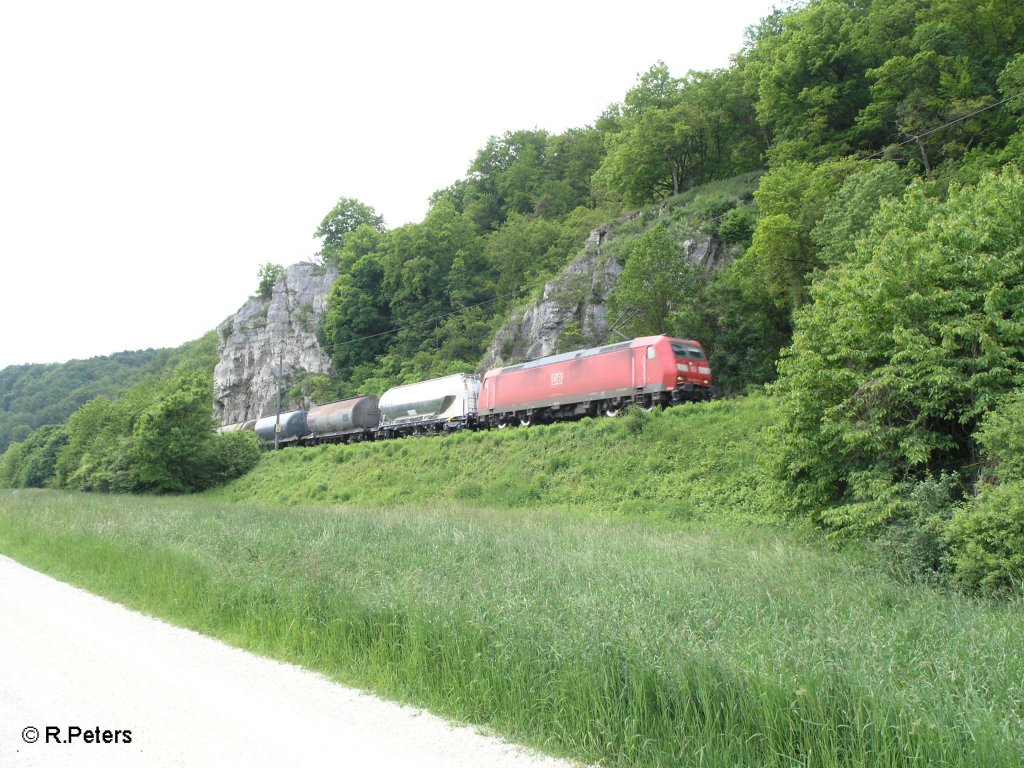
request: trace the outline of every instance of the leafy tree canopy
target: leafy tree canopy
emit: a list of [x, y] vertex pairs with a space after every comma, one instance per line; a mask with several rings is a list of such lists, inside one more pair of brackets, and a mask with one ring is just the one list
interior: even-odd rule
[[871, 527], [893, 515], [892, 495], [903, 483], [931, 472], [968, 465], [976, 454], [974, 428], [1006, 392], [1024, 382], [1024, 217], [1024, 178], [1019, 170], [1009, 169], [983, 179], [977, 186], [952, 190], [947, 201], [929, 197], [927, 185], [916, 183], [904, 197], [883, 203], [849, 260], [823, 274], [810, 290], [814, 301], [797, 312], [793, 344], [780, 363], [780, 377], [776, 390], [781, 402], [782, 424], [776, 467], [795, 510], [818, 515], [832, 524]]
[[364, 225], [381, 232], [385, 231], [384, 220], [373, 208], [354, 198], [342, 197], [321, 222], [314, 234], [314, 238], [323, 238], [320, 254], [325, 258], [330, 258], [334, 252], [341, 249], [348, 235]]
[[284, 276], [285, 271], [283, 266], [267, 262], [261, 265], [258, 271], [258, 280], [257, 297], [264, 299], [269, 299], [272, 294], [274, 285]]

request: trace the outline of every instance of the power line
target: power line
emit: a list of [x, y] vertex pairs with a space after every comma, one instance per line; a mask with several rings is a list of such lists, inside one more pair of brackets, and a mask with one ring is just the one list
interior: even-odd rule
[[891, 144], [876, 153], [859, 158], [861, 160], [865, 160], [880, 157], [893, 148], [897, 148], [913, 142], [918, 142], [924, 138], [977, 115], [1000, 106], [1020, 96], [1024, 95], [1024, 90], [1022, 92], [1012, 95], [990, 105], [986, 106], [917, 135], [896, 144]]
[[385, 336], [419, 326], [437, 322], [463, 313], [469, 310], [507, 299], [514, 299], [518, 294], [517, 291], [460, 308], [451, 312], [420, 320], [373, 334], [327, 345], [321, 345], [322, 350], [327, 351]]

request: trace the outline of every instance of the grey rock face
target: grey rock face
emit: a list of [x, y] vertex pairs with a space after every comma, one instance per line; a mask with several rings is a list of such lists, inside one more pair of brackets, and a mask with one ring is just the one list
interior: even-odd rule
[[691, 265], [711, 270], [719, 266], [723, 259], [731, 256], [721, 242], [716, 237], [698, 241], [690, 240], [684, 240], [683, 246], [686, 259]]
[[282, 393], [282, 410], [307, 407], [312, 403], [288, 398], [288, 390], [298, 381], [309, 374], [330, 374], [332, 370], [329, 358], [316, 339], [316, 329], [326, 309], [327, 296], [338, 272], [334, 269], [306, 263], [289, 266], [282, 277], [275, 285], [270, 299], [251, 298], [234, 316], [228, 318], [217, 328], [220, 359], [214, 371], [214, 414], [219, 424], [231, 424], [273, 413], [276, 407], [278, 360], [283, 370]]
[[[541, 301], [513, 317], [498, 331], [481, 364], [484, 370], [574, 349], [602, 345], [612, 341], [610, 327], [617, 318], [609, 318], [609, 309], [604, 302], [614, 289], [622, 269], [614, 256], [602, 254], [602, 248], [614, 234], [607, 226], [591, 232], [582, 252], [557, 279], [545, 285]], [[683, 258], [691, 264], [711, 271], [733, 257], [717, 238], [698, 240], [686, 240], [681, 245]], [[571, 336], [564, 338], [560, 349], [559, 340], [566, 331], [571, 331]], [[622, 220], [626, 222], [636, 219], [635, 215]]]
[[608, 308], [602, 303], [614, 288], [622, 268], [612, 255], [603, 255], [601, 249], [609, 230], [602, 228], [591, 232], [582, 252], [557, 279], [545, 285], [540, 302], [512, 318], [498, 331], [481, 364], [483, 369], [554, 354], [557, 350], [558, 339], [570, 324], [578, 323], [581, 346], [604, 344], [608, 335]]

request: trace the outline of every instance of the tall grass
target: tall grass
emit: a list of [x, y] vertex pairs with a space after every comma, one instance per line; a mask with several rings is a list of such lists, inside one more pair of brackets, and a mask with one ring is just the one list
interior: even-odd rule
[[554, 506], [685, 519], [729, 516], [752, 521], [764, 519], [762, 496], [766, 481], [757, 464], [764, 428], [774, 418], [768, 397], [751, 397], [734, 400], [688, 405], [652, 413], [636, 410], [619, 419], [585, 419], [581, 422], [385, 442], [284, 450], [265, 455], [258, 469], [211, 494], [211, 498], [235, 501], [295, 504], [330, 502], [372, 505], [448, 502], [482, 504], [493, 507]]
[[1024, 759], [1024, 632], [1018, 606], [996, 605], [893, 581], [872, 561], [825, 551], [785, 530], [704, 522], [676, 523], [564, 512], [492, 511], [451, 506], [377, 509], [236, 506], [203, 499], [143, 499], [19, 491], [0, 494], [0, 552], [128, 604], [267, 655], [299, 663], [352, 683], [496, 730], [550, 752], [618, 766], [1018, 766]]

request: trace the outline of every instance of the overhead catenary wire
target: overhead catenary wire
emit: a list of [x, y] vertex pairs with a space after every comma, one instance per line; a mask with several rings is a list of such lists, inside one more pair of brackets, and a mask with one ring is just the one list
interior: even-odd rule
[[889, 145], [883, 149], [870, 155], [865, 156], [857, 159], [863, 160], [872, 159], [883, 156], [886, 152], [913, 142], [917, 142], [926, 137], [985, 112], [1000, 106], [1016, 98], [1024, 96], [1024, 91], [1006, 97], [999, 101], [976, 110], [970, 113], [949, 121], [941, 125], [919, 134], [914, 135], [907, 139], [901, 142]]

